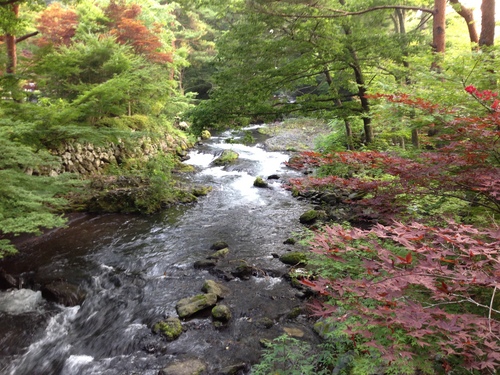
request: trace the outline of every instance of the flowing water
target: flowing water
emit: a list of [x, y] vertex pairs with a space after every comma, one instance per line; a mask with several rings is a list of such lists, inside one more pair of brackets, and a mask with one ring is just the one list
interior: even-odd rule
[[[8, 273], [17, 275], [32, 272], [37, 280], [64, 280], [80, 286], [87, 294], [82, 306], [66, 307], [46, 301], [39, 292], [28, 289], [0, 292], [0, 373], [15, 375], [97, 374], [158, 374], [159, 370], [176, 361], [195, 358], [200, 359], [207, 364], [207, 374], [216, 374], [224, 367], [245, 363], [248, 374], [249, 365], [259, 360], [261, 338], [271, 339], [283, 334], [285, 328], [295, 328], [309, 340], [314, 340], [306, 318], [286, 319], [290, 310], [303, 304], [296, 292], [282, 276], [287, 269], [275, 256], [295, 248], [282, 243], [294, 232], [301, 231], [298, 218], [308, 207], [306, 203], [294, 199], [281, 185], [283, 179], [294, 174], [282, 163], [288, 159], [287, 154], [265, 151], [262, 138], [254, 127], [246, 130], [254, 132], [257, 141], [249, 146], [225, 143], [227, 136], [238, 137], [229, 133], [214, 137], [190, 152], [189, 162], [197, 171], [188, 177], [193, 183], [211, 185], [214, 190], [195, 204], [174, 208], [153, 216], [116, 215], [80, 216], [66, 228], [54, 231], [24, 246], [21, 254], [0, 264]], [[176, 341], [169, 342], [151, 332], [151, 325], [167, 316], [176, 316], [175, 306], [178, 300], [200, 293], [203, 284], [209, 278], [227, 286], [230, 292], [222, 302], [230, 307], [233, 317], [227, 325], [219, 328], [215, 327], [209, 314], [202, 314], [183, 322], [184, 332]], [[230, 254], [222, 261], [227, 270], [244, 263], [258, 270], [249, 280], [219, 276], [206, 270], [194, 269], [193, 262], [206, 258], [211, 252], [210, 245], [221, 240], [229, 244]], [[239, 152], [240, 159], [230, 167], [213, 167], [210, 162], [226, 148]], [[269, 180], [270, 188], [257, 188], [252, 185], [257, 175], [265, 177], [278, 174], [281, 180]], [[273, 324], [263, 325], [263, 319]]]

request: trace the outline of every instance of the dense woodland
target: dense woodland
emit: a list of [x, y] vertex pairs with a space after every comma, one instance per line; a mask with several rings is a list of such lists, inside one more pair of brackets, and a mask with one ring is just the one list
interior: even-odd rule
[[[249, 123], [311, 118], [328, 122], [332, 134], [318, 142], [318, 149], [293, 157], [289, 167], [316, 172], [288, 183], [294, 195], [317, 191], [351, 195], [350, 208], [363, 229], [344, 221], [317, 227], [311, 238], [315, 275], [300, 281], [320, 296], [310, 308], [315, 315], [330, 319], [324, 334], [326, 345], [312, 354], [300, 343], [287, 361], [278, 355], [280, 347], [298, 344], [284, 338], [269, 349], [255, 373], [331, 373], [341, 360], [347, 363], [344, 370], [357, 374], [473, 373], [496, 374], [500, 365], [500, 226], [500, 113], [498, 53], [495, 43], [495, 0], [466, 3], [459, 0], [252, 0], [181, 0], [174, 2], [148, 0], [76, 1], [42, 1], [0, 0], [0, 230], [3, 235], [31, 233], [65, 224], [62, 214], [72, 209], [70, 203], [95, 177], [74, 173], [50, 173], [58, 166], [57, 150], [69, 143], [113, 144], [180, 131], [174, 125], [180, 121], [191, 123], [190, 138], [207, 129], [245, 126]], [[138, 174], [167, 186], [174, 161], [161, 153], [142, 164], [135, 159], [111, 164], [97, 174]], [[16, 251], [5, 236], [0, 242], [0, 256]]]

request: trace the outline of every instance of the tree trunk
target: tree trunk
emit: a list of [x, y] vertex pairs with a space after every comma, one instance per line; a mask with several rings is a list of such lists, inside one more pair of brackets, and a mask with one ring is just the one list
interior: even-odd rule
[[468, 28], [469, 36], [471, 43], [475, 44], [479, 44], [479, 37], [478, 35], [473, 12], [471, 8], [467, 8], [462, 5], [459, 0], [449, 0], [450, 3], [454, 5], [455, 11], [463, 18], [466, 23]]
[[[345, 117], [344, 119], [344, 123], [346, 135], [346, 139], [347, 149], [350, 150], [354, 150], [353, 139], [352, 128], [350, 123]], [[326, 66], [324, 70], [325, 78], [327, 83], [330, 88], [333, 86], [333, 81], [330, 72]], [[338, 107], [342, 107], [343, 105], [342, 101], [338, 97], [335, 101], [335, 102]]]
[[366, 97], [366, 92], [367, 92], [364, 79], [355, 50], [349, 48], [353, 61], [350, 65], [353, 69], [355, 77], [356, 82], [358, 87], [358, 95], [360, 99], [361, 103], [362, 111], [362, 116], [364, 131], [366, 145], [373, 142], [373, 129], [371, 123], [371, 118], [369, 117], [370, 109], [369, 101]]
[[446, 0], [435, 0], [435, 4], [433, 18], [433, 50], [435, 57], [432, 67], [433, 70], [440, 71], [440, 61], [441, 61], [445, 51], [445, 22]]
[[481, 32], [479, 42], [480, 47], [487, 46], [494, 46], [495, 24], [495, 0], [482, 0], [481, 7], [481, 14], [482, 12], [481, 21]]
[[[7, 58], [6, 73], [11, 74], [15, 74], [16, 70], [17, 62], [17, 58], [16, 39], [14, 35], [10, 34], [6, 34], [5, 37], [7, 52]], [[14, 14], [14, 18], [17, 18], [19, 13], [19, 4], [15, 3], [10, 5], [12, 13]]]

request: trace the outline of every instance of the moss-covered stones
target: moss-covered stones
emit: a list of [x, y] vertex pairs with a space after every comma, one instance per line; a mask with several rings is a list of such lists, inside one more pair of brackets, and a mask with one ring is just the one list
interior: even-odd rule
[[293, 265], [303, 265], [307, 263], [307, 258], [306, 254], [299, 252], [290, 252], [285, 254], [280, 257], [280, 261], [286, 264]]
[[182, 299], [177, 303], [176, 308], [177, 313], [180, 318], [185, 318], [193, 315], [198, 312], [210, 307], [214, 306], [217, 302], [217, 295], [213, 293], [208, 293], [204, 294], [200, 294], [190, 297]]
[[228, 322], [231, 318], [232, 316], [230, 308], [228, 306], [220, 304], [214, 307], [213, 308], [211, 312], [214, 320], [224, 322]]
[[219, 157], [218, 157], [211, 163], [215, 166], [224, 166], [232, 163], [236, 160], [238, 159], [239, 155], [238, 153], [232, 150], [224, 150]]
[[163, 335], [168, 341], [172, 341], [176, 339], [181, 335], [182, 331], [182, 326], [181, 322], [178, 318], [170, 317], [165, 320], [159, 322], [154, 325], [152, 330], [155, 333]]
[[262, 177], [258, 176], [254, 181], [253, 186], [261, 188], [265, 188], [269, 187], [268, 183], [265, 181], [264, 181]]
[[313, 224], [320, 216], [320, 215], [319, 211], [315, 210], [309, 210], [307, 211], [301, 215], [299, 219], [300, 223], [305, 224]]

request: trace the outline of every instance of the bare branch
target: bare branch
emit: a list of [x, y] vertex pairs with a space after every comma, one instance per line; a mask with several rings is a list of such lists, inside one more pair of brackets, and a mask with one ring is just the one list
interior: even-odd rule
[[35, 32], [30, 33], [20, 37], [16, 38], [15, 42], [16, 44], [36, 35], [39, 34], [39, 31], [35, 31]]
[[402, 10], [411, 10], [420, 11], [426, 13], [434, 14], [434, 10], [428, 8], [415, 6], [393, 5], [385, 5], [383, 6], [377, 6], [358, 11], [352, 12], [336, 9], [329, 9], [327, 10], [333, 14], [317, 15], [295, 14], [278, 13], [261, 10], [259, 12], [270, 15], [282, 17], [304, 18], [319, 19], [326, 19], [343, 17], [348, 16], [360, 15], [375, 11], [382, 10], [393, 10], [397, 9]]

